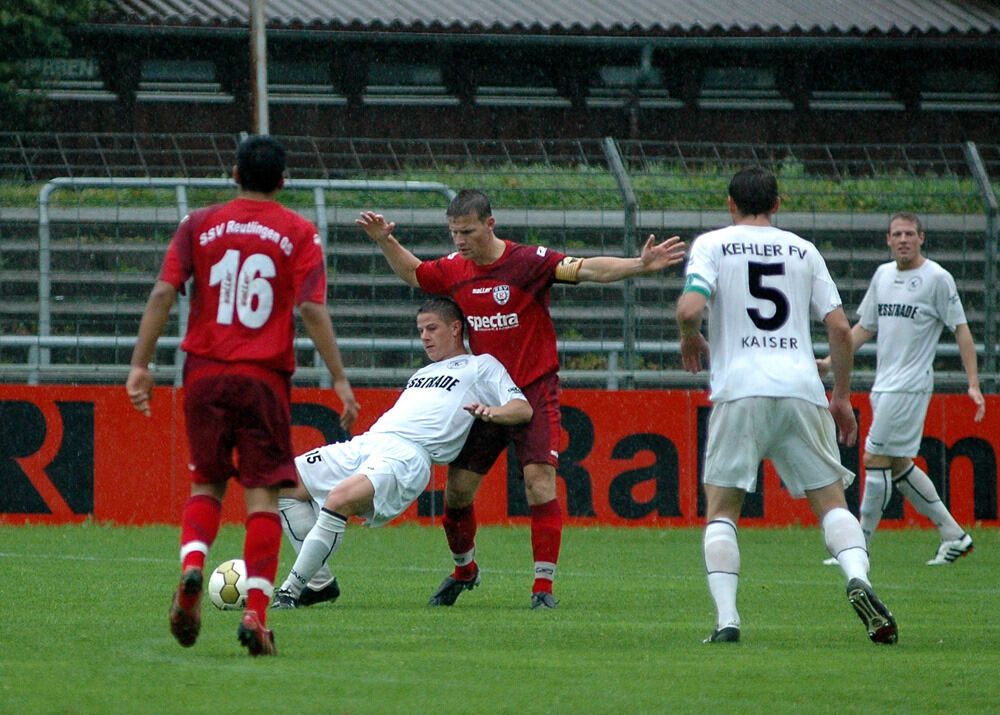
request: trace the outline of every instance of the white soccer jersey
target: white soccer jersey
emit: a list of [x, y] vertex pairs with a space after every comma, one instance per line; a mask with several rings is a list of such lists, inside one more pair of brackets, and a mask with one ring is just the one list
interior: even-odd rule
[[488, 354], [464, 354], [428, 365], [411, 376], [396, 403], [375, 422], [368, 433], [390, 433], [422, 446], [436, 463], [450, 463], [459, 454], [475, 418], [462, 408], [474, 402], [500, 407], [513, 399], [526, 399], [500, 362]]
[[962, 304], [953, 278], [949, 272], [933, 260], [928, 259], [918, 268], [900, 272], [894, 261], [878, 266], [858, 311], [861, 327], [877, 334], [877, 367], [872, 392], [928, 392], [933, 390], [933, 361], [937, 344], [944, 325], [953, 332], [958, 326], [967, 322]]
[[822, 320], [841, 304], [840, 295], [816, 246], [793, 233], [773, 227], [734, 225], [701, 235], [693, 243], [686, 271], [688, 288], [708, 294], [708, 328], [711, 401], [724, 402], [749, 397], [797, 397], [822, 406], [829, 405], [816, 366], [811, 337], [811, 320]]

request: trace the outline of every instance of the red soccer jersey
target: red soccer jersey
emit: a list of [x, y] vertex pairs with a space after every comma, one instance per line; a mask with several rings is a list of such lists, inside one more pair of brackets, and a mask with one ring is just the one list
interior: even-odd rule
[[479, 266], [455, 253], [433, 261], [425, 261], [417, 268], [416, 276], [421, 288], [428, 293], [451, 296], [465, 313], [469, 334], [469, 343], [473, 354], [490, 353], [504, 365], [518, 386], [528, 385], [543, 375], [557, 372], [558, 366], [555, 329], [549, 312], [550, 288], [556, 280], [556, 267], [566, 255], [540, 246], [531, 246], [505, 241], [507, 247], [501, 257], [491, 265]]
[[305, 301], [326, 304], [326, 274], [320, 239], [314, 224], [276, 202], [238, 199], [194, 212], [183, 220], [171, 240], [159, 278], [180, 290], [188, 278], [194, 276], [187, 332], [181, 347], [190, 354], [221, 362], [248, 363], [289, 373], [295, 371], [293, 306]]

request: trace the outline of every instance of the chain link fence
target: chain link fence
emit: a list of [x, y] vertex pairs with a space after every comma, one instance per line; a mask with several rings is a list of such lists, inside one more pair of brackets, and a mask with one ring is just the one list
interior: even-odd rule
[[[444, 214], [446, 194], [390, 189], [383, 182], [427, 181], [454, 189], [479, 188], [491, 197], [500, 237], [548, 246], [573, 255], [635, 255], [648, 234], [687, 239], [730, 222], [725, 206], [727, 184], [734, 170], [755, 162], [777, 173], [783, 202], [775, 222], [814, 241], [826, 257], [850, 313], [857, 307], [876, 264], [889, 259], [884, 236], [890, 214], [907, 209], [921, 216], [927, 236], [925, 252], [951, 270], [959, 286], [990, 390], [995, 372], [995, 319], [996, 193], [1000, 179], [1000, 145], [768, 145], [590, 140], [396, 140], [278, 137], [288, 150], [291, 187], [280, 199], [319, 224], [326, 238], [330, 281], [329, 304], [356, 385], [395, 384], [423, 360], [413, 333], [413, 315], [422, 295], [393, 277], [380, 253], [353, 223], [361, 209], [376, 209], [398, 224], [397, 235], [420, 258], [434, 258], [452, 250]], [[176, 185], [130, 185], [120, 179], [186, 180], [230, 177], [239, 135], [46, 134], [0, 133], [0, 379], [7, 381], [118, 381], [125, 373], [140, 314], [172, 232], [186, 209], [231, 198], [236, 186], [206, 187], [188, 183], [181, 201]], [[680, 371], [673, 307], [682, 285], [680, 270], [621, 283], [553, 287], [552, 312], [561, 341], [562, 376], [566, 385], [607, 387], [704, 386], [705, 377], [693, 378]], [[945, 389], [965, 386], [956, 347], [946, 335], [938, 351], [939, 384]], [[40, 195], [46, 183], [57, 176], [88, 180], [66, 184], [46, 202], [49, 266], [40, 265]], [[156, 359], [164, 381], [176, 376], [175, 339], [183, 324], [175, 313]], [[309, 384], [323, 380], [306, 341], [302, 341], [296, 383]], [[858, 355], [858, 386], [865, 384], [874, 366], [870, 349]], [[43, 284], [49, 285], [49, 323], [45, 328]], [[335, 182], [317, 191], [312, 180]], [[94, 178], [106, 179], [106, 186], [87, 185]], [[334, 183], [363, 182], [349, 189]], [[826, 337], [817, 331], [818, 351]]]

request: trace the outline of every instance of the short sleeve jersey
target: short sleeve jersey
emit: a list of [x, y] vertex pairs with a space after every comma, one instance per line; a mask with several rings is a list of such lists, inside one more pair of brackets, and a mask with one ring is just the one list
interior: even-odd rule
[[418, 444], [425, 448], [435, 463], [449, 463], [457, 457], [475, 419], [462, 408], [474, 402], [494, 406], [501, 406], [513, 399], [526, 399], [499, 361], [489, 355], [464, 354], [427, 365], [411, 376], [396, 403], [375, 422], [368, 433], [390, 433]]
[[479, 266], [455, 253], [433, 261], [422, 262], [415, 273], [421, 288], [428, 293], [451, 296], [464, 312], [469, 329], [469, 345], [474, 354], [488, 353], [496, 357], [508, 370], [516, 383], [523, 387], [548, 374], [558, 372], [558, 362], [555, 328], [549, 311], [551, 285], [556, 281], [556, 268], [566, 255], [540, 246], [532, 246], [506, 241], [506, 248], [501, 258], [489, 265]]
[[861, 327], [877, 334], [877, 360], [876, 375], [872, 388], [872, 392], [930, 392], [933, 388], [933, 362], [938, 341], [945, 325], [953, 332], [960, 325], [966, 323], [966, 316], [952, 275], [935, 261], [928, 259], [919, 267], [901, 272], [893, 261], [878, 266], [858, 311]]
[[159, 278], [181, 290], [186, 280], [194, 276], [188, 327], [181, 348], [191, 354], [221, 362], [246, 363], [289, 373], [295, 371], [293, 306], [305, 301], [326, 304], [326, 271], [320, 240], [314, 224], [275, 202], [238, 198], [226, 203], [202, 209], [185, 217], [171, 240]]
[[686, 290], [696, 290], [708, 296], [708, 328], [710, 355], [710, 398], [717, 403], [749, 397], [796, 397], [825, 407], [828, 403], [816, 366], [811, 336], [812, 319], [821, 320], [842, 304], [839, 293], [817, 248], [811, 243], [790, 232], [773, 227], [734, 225], [701, 235], [693, 243], [686, 271]]

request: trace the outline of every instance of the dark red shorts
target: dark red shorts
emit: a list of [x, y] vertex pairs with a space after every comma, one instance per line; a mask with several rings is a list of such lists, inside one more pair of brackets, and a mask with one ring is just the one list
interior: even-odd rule
[[513, 441], [519, 464], [543, 463], [558, 467], [558, 451], [561, 438], [561, 416], [559, 400], [560, 389], [558, 375], [551, 373], [522, 388], [525, 397], [533, 409], [533, 416], [529, 423], [513, 427], [506, 427], [478, 420], [474, 422], [462, 451], [451, 465], [481, 474], [487, 473], [502, 451]]
[[[192, 469], [192, 481], [199, 483], [218, 483], [234, 477], [245, 488], [295, 486], [298, 482], [291, 439], [290, 394], [288, 386], [279, 395], [275, 390], [276, 385], [252, 376], [237, 374], [199, 376], [195, 374], [185, 385], [185, 412]], [[238, 455], [238, 462], [234, 463], [233, 451]]]

